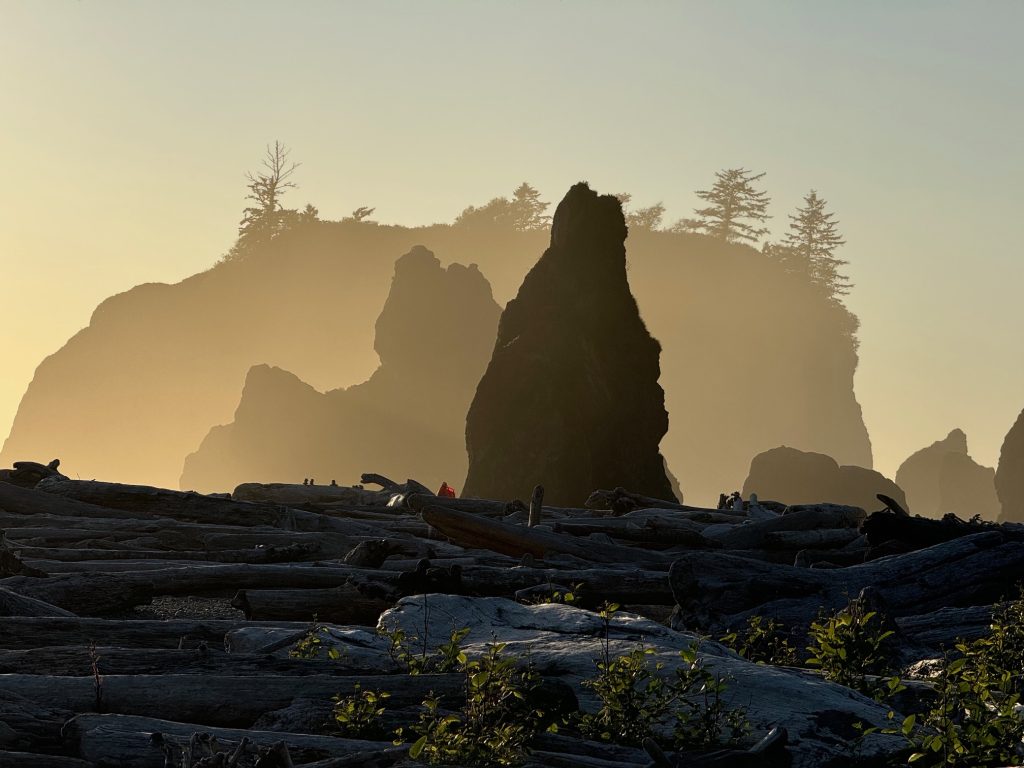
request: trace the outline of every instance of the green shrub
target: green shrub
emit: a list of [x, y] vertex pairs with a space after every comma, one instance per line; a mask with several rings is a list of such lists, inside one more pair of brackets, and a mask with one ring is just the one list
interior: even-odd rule
[[378, 629], [378, 633], [389, 641], [387, 652], [392, 661], [410, 675], [416, 675], [430, 672], [439, 673], [457, 671], [466, 660], [461, 648], [461, 642], [469, 633], [469, 628], [453, 629], [449, 637], [449, 641], [437, 647], [433, 653], [428, 653], [424, 644], [417, 653], [411, 645], [421, 640], [417, 636], [409, 637], [401, 627], [391, 630]]
[[[1021, 666], [1024, 661], [1024, 601], [1018, 600], [995, 608], [989, 635], [969, 642], [961, 641], [955, 645], [955, 653], [947, 653], [934, 684], [936, 699], [934, 705], [920, 716], [913, 714], [903, 719], [899, 727], [880, 730], [885, 733], [903, 735], [911, 748], [907, 763], [923, 768], [994, 768], [1024, 765], [1024, 721], [1018, 711], [1021, 695]], [[867, 734], [880, 729], [867, 727], [862, 733]]]
[[885, 647], [885, 641], [893, 635], [893, 631], [885, 629], [877, 612], [868, 610], [863, 600], [858, 598], [851, 601], [846, 608], [829, 617], [819, 617], [818, 621], [812, 623], [809, 632], [810, 641], [808, 665], [820, 667], [825, 678], [854, 689], [868, 696], [881, 697], [899, 687], [891, 682], [895, 671], [894, 661]]
[[[324, 650], [323, 646], [323, 637], [328, 634], [328, 629], [319, 623], [315, 615], [313, 621], [306, 633], [289, 652], [289, 656], [296, 659], [309, 660], [318, 659]], [[326, 656], [333, 661], [341, 658], [341, 653], [335, 648], [326, 648]]]
[[913, 749], [908, 761], [918, 766], [943, 766], [961, 768], [996, 768], [1000, 766], [1021, 765], [1024, 724], [1016, 708], [1020, 700], [1020, 637], [1024, 631], [1018, 623], [1022, 604], [1018, 600], [1016, 605], [997, 611], [989, 636], [956, 644], [957, 658], [947, 656], [935, 684], [938, 701], [920, 720], [912, 716], [904, 720], [898, 732], [905, 736]]
[[377, 740], [385, 738], [389, 735], [379, 720], [386, 710], [385, 703], [391, 694], [385, 691], [363, 690], [357, 682], [352, 696], [344, 697], [338, 696], [334, 697], [333, 717], [338, 735], [348, 738]]
[[575, 583], [571, 588], [564, 591], [554, 589], [549, 583], [550, 594], [544, 595], [540, 595], [529, 601], [533, 604], [559, 604], [574, 605], [579, 602], [584, 585], [581, 583]]
[[728, 681], [704, 668], [698, 657], [697, 648], [693, 647], [679, 652], [686, 665], [676, 668], [676, 680], [672, 686], [678, 703], [674, 711], [675, 726], [674, 731], [675, 748], [683, 750], [696, 750], [725, 745], [736, 745], [751, 731], [745, 709], [728, 707], [722, 697]]
[[647, 738], [653, 738], [661, 726], [673, 726], [673, 745], [676, 749], [691, 750], [733, 744], [741, 740], [749, 730], [745, 709], [727, 707], [722, 695], [726, 689], [728, 681], [703, 667], [695, 647], [679, 652], [683, 664], [676, 668], [674, 679], [661, 675], [664, 665], [659, 662], [652, 668], [647, 657], [655, 652], [650, 649], [638, 648], [608, 661], [597, 661], [598, 676], [581, 683], [595, 693], [601, 703], [597, 712], [580, 714], [577, 719], [580, 732], [587, 738], [629, 746], [638, 746]]
[[[417, 737], [410, 748], [410, 757], [435, 765], [454, 764], [480, 766], [510, 766], [521, 762], [525, 756], [527, 747], [539, 730], [543, 712], [530, 707], [526, 697], [538, 683], [538, 677], [533, 669], [520, 667], [517, 658], [503, 656], [505, 644], [489, 644], [482, 658], [469, 660], [460, 652], [460, 667], [465, 676], [466, 703], [460, 712], [444, 713], [437, 698], [429, 697], [424, 701], [419, 723], [409, 729]], [[400, 741], [403, 737], [404, 728], [396, 732]]]
[[793, 647], [784, 633], [782, 625], [770, 618], [766, 620], [760, 616], [750, 616], [746, 628], [743, 632], [731, 632], [720, 638], [720, 641], [743, 657], [753, 662], [781, 666], [792, 666], [798, 663], [797, 649]]
[[636, 648], [627, 654], [597, 662], [597, 677], [583, 681], [583, 686], [593, 691], [602, 704], [596, 713], [582, 713], [578, 718], [579, 731], [587, 738], [629, 746], [639, 746], [644, 739], [652, 735], [654, 726], [665, 719], [673, 702], [674, 693], [659, 673], [664, 665], [656, 664], [653, 674], [646, 657], [654, 653], [652, 649]]

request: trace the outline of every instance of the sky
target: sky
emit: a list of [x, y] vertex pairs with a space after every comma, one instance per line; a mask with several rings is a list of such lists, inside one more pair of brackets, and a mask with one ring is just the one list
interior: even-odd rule
[[1024, 173], [1024, 51], [1019, 42], [1024, 2], [807, 1], [607, 2], [596, 0], [285, 2], [0, 0], [0, 324], [0, 437], [5, 436], [36, 365], [87, 323], [94, 307], [106, 297], [144, 282], [174, 282], [209, 267], [233, 242], [244, 196], [244, 171], [256, 168], [267, 142], [282, 139], [301, 163], [291, 204], [314, 203], [324, 218], [340, 218], [361, 205], [376, 206], [379, 221], [412, 225], [451, 220], [462, 208], [509, 192], [525, 179], [554, 201], [581, 178], [601, 191], [630, 192], [637, 206], [663, 201], [669, 220], [690, 215], [717, 169], [742, 166], [765, 174], [775, 238], [783, 234], [791, 211], [811, 187], [828, 200], [847, 242], [841, 252], [856, 287], [847, 302], [863, 321], [856, 390], [874, 446], [876, 468], [891, 476], [905, 456], [961, 427], [975, 459], [994, 467], [1003, 438], [1024, 405], [1020, 181]]

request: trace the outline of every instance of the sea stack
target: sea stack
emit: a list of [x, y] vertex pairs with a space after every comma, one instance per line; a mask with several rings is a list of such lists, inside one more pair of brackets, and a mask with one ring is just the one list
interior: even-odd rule
[[1008, 433], [1002, 445], [998, 469], [995, 479], [995, 486], [1001, 505], [1001, 514], [999, 518], [1001, 522], [1013, 521], [1017, 522], [1024, 521], [1024, 412], [1023, 410]]
[[553, 219], [550, 246], [526, 276], [516, 297], [509, 302], [501, 317], [492, 359], [478, 386], [467, 417], [466, 440], [470, 464], [463, 495], [497, 499], [528, 498], [537, 483], [545, 487], [545, 503], [555, 506], [582, 505], [593, 489], [621, 487], [663, 500], [674, 498], [658, 446], [669, 425], [660, 376], [660, 346], [643, 323], [627, 279], [625, 245], [627, 230], [620, 202], [614, 196], [597, 194], [585, 183], [574, 184], [558, 206]]
[[999, 515], [999, 505], [994, 486], [995, 470], [978, 464], [969, 455], [966, 434], [958, 428], [950, 431], [946, 438], [916, 452], [906, 459], [897, 471], [896, 482], [905, 490], [912, 513], [928, 517], [940, 517], [948, 512], [966, 518], [980, 515], [983, 519], [993, 520]]
[[493, 298], [489, 282], [475, 265], [450, 264], [446, 267], [427, 249], [418, 245], [396, 261], [390, 292], [376, 323], [375, 346], [381, 365], [365, 383], [322, 393], [286, 370], [261, 364], [250, 369], [233, 423], [212, 428], [196, 452], [186, 458], [180, 486], [204, 492], [229, 491], [242, 482], [294, 482], [310, 476], [326, 486], [332, 477], [347, 485], [368, 470], [399, 479], [411, 476], [436, 489], [444, 481], [459, 482], [467, 468], [463, 430], [465, 414], [490, 355], [501, 309]]

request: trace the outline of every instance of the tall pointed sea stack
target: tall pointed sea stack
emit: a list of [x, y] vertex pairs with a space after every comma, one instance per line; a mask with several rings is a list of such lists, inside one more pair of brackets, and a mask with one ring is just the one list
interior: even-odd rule
[[1024, 522], [1024, 412], [1023, 410], [1007, 435], [1002, 446], [998, 469], [995, 479], [995, 485], [1002, 509], [999, 520], [1003, 522], [1009, 521]]
[[500, 319], [495, 350], [468, 412], [466, 430], [469, 470], [463, 494], [497, 499], [528, 498], [535, 484], [545, 485], [545, 502], [554, 505], [581, 505], [593, 489], [623, 486], [638, 493], [666, 499], [674, 498], [658, 446], [669, 425], [660, 384], [660, 345], [647, 331], [627, 281], [624, 242], [627, 230], [619, 201], [611, 195], [600, 196], [582, 182], [572, 187], [555, 211], [550, 246], [525, 278], [516, 298], [509, 302]]

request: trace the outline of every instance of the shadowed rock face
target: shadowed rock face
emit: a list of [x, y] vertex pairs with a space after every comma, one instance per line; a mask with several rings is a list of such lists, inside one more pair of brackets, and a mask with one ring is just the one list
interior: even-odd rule
[[995, 485], [1001, 505], [1001, 514], [999, 519], [1003, 521], [1024, 521], [1024, 410], [1008, 433], [1002, 445], [998, 470], [995, 479]]
[[620, 486], [657, 498], [674, 498], [658, 446], [668, 427], [663, 390], [658, 383], [660, 346], [648, 333], [628, 285], [624, 242], [627, 232], [620, 204], [613, 196], [599, 196], [584, 183], [573, 186], [557, 208], [552, 224], [551, 245], [526, 277], [518, 293], [502, 314], [492, 360], [479, 384], [467, 417], [466, 432], [469, 466], [464, 494], [501, 499], [528, 497], [535, 483], [545, 485], [545, 501], [555, 505], [581, 505], [593, 489]]
[[[431, 252], [419, 246], [396, 262], [390, 294], [377, 322], [375, 347], [382, 364], [366, 383], [322, 394], [286, 370], [265, 365], [254, 366], [249, 372], [233, 424], [213, 428], [196, 451], [186, 459], [180, 486], [201, 491], [226, 491], [243, 482], [299, 482], [310, 476], [320, 484], [354, 482], [362, 472], [372, 471], [404, 480], [408, 474], [432, 485], [460, 480], [465, 474], [464, 416], [491, 350], [500, 309], [493, 299], [489, 284], [476, 267], [453, 264], [444, 270]], [[344, 350], [325, 350], [324, 354], [344, 354]]]
[[914, 453], [900, 466], [895, 481], [905, 490], [911, 513], [935, 518], [950, 512], [966, 518], [979, 514], [986, 519], [995, 519], [999, 513], [999, 502], [996, 496], [994, 482], [995, 470], [975, 463], [969, 455], [966, 435], [961, 429], [954, 429], [944, 439]]
[[906, 499], [900, 487], [874, 470], [852, 465], [841, 466], [830, 456], [782, 446], [759, 454], [752, 460], [749, 475], [744, 483], [742, 492], [745, 498], [755, 492], [761, 500], [773, 500], [789, 504], [828, 502], [856, 506], [871, 512], [885, 506], [875, 496], [881, 493], [891, 497], [905, 507]]

